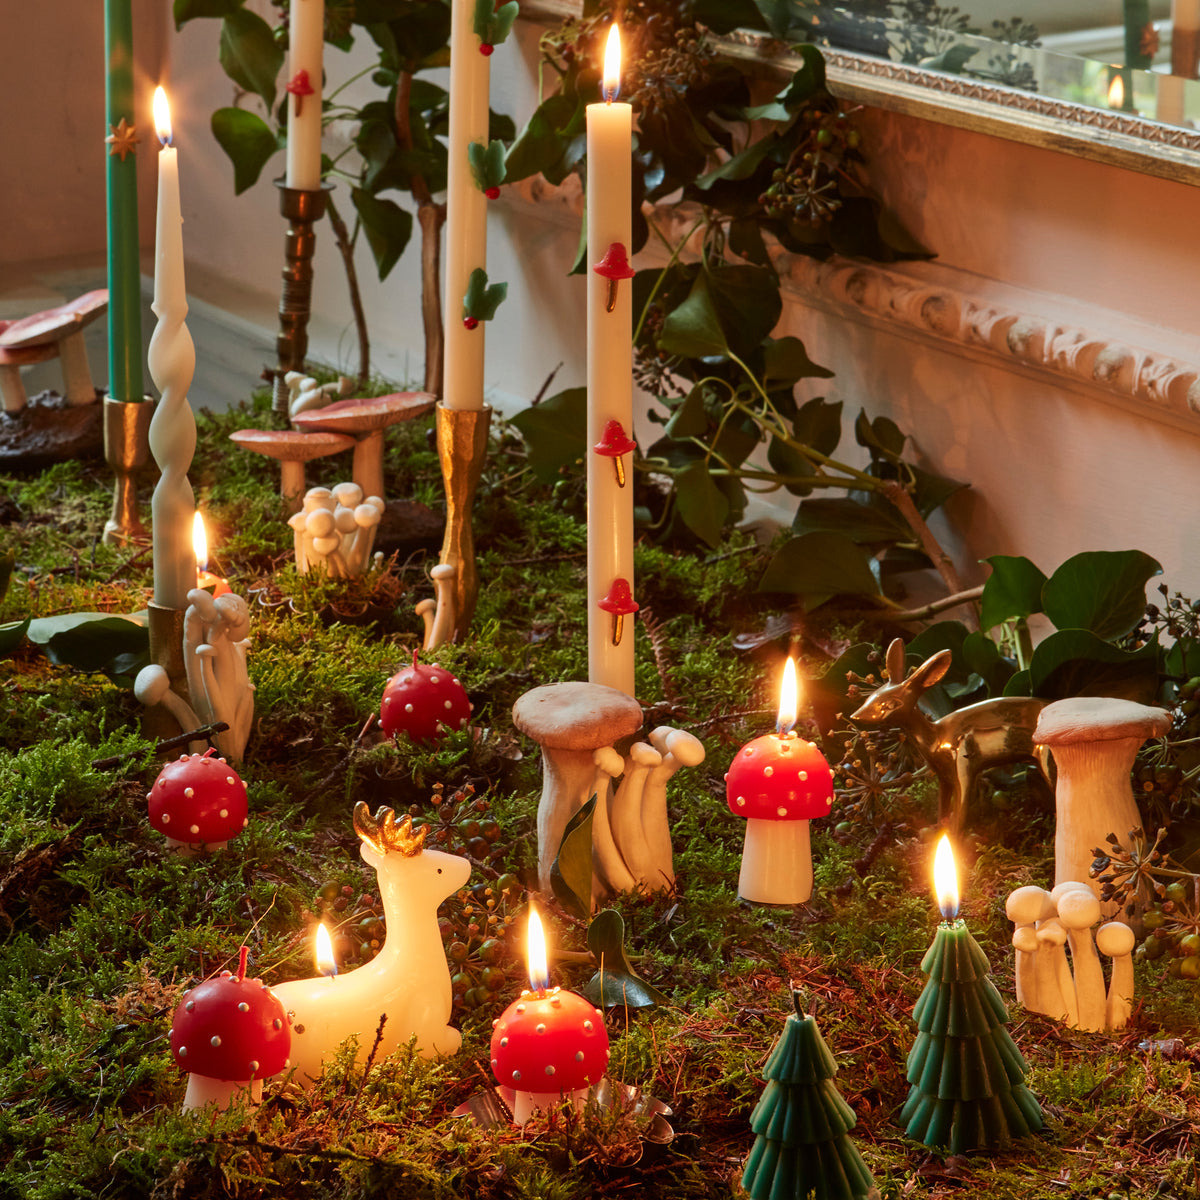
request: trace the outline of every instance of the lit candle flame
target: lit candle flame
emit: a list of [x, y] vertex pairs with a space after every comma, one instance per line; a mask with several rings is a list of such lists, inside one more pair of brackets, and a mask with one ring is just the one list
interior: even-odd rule
[[602, 79], [602, 96], [606, 102], [611, 103], [617, 98], [620, 89], [621, 55], [619, 28], [615, 22], [611, 26], [605, 49]]
[[196, 560], [198, 574], [207, 568], [208, 558], [208, 547], [206, 530], [202, 515], [198, 510], [194, 513], [193, 532], [193, 547]]
[[789, 655], [785, 663], [781, 685], [776, 730], [779, 735], [783, 735], [791, 731], [796, 722], [798, 714], [798, 684], [795, 660]]
[[153, 99], [153, 110], [156, 132], [161, 144], [165, 146], [170, 145], [173, 139], [173, 135], [169, 105], [165, 91], [160, 85], [155, 91]]
[[548, 972], [546, 943], [543, 927], [536, 910], [531, 907], [528, 925], [527, 946], [527, 964], [531, 991], [538, 992], [545, 991], [548, 986]]
[[1108, 90], [1107, 101], [1109, 107], [1115, 109], [1123, 108], [1125, 97], [1124, 81], [1120, 73], [1113, 76]]
[[951, 844], [948, 835], [943, 834], [937, 846], [934, 865], [934, 886], [939, 908], [944, 918], [950, 920], [957, 916], [959, 908], [959, 892], [956, 865]]
[[337, 976], [337, 967], [333, 951], [330, 935], [324, 924], [320, 923], [317, 928], [315, 942], [315, 951], [316, 967], [319, 974], [330, 977]]

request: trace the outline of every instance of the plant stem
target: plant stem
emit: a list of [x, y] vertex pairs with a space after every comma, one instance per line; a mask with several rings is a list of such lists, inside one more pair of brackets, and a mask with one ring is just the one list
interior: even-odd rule
[[360, 388], [365, 386], [369, 378], [370, 366], [370, 356], [369, 336], [354, 260], [354, 241], [331, 196], [327, 200], [327, 210], [338, 248], [344, 264], [358, 339], [359, 359], [358, 384]]
[[[917, 608], [906, 610], [887, 610], [887, 620], [904, 623], [922, 620], [963, 604], [973, 603], [981, 597], [984, 585], [977, 586], [943, 597]], [[871, 608], [859, 610], [842, 610], [842, 616], [848, 619], [857, 617], [878, 615], [880, 609], [876, 606]]]

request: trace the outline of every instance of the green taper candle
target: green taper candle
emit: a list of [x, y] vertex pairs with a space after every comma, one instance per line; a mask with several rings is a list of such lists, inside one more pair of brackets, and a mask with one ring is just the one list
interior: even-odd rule
[[131, 0], [105, 0], [107, 198], [107, 268], [109, 295], [108, 323], [109, 363], [109, 396], [122, 402], [143, 400], [141, 348], [139, 245], [138, 240], [137, 141], [134, 101]]

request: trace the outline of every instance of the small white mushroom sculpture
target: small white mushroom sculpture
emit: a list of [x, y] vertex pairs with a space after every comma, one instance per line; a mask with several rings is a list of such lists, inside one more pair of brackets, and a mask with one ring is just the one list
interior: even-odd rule
[[195, 588], [187, 593], [189, 606], [184, 615], [184, 659], [190, 697], [197, 714], [204, 723], [225, 722], [229, 729], [213, 737], [221, 753], [234, 762], [241, 762], [252, 723], [254, 704], [254, 686], [249, 679], [246, 663], [249, 627], [249, 611], [244, 599], [231, 593], [215, 598], [205, 589]]
[[1079, 1022], [1074, 984], [1066, 951], [1068, 932], [1059, 918], [1053, 917], [1039, 924], [1036, 936], [1042, 945], [1038, 961], [1037, 990], [1045, 1005], [1041, 1011], [1073, 1028]]
[[349, 395], [346, 385], [353, 386], [353, 382], [343, 377], [337, 382], [321, 385], [313, 378], [296, 371], [289, 371], [283, 376], [288, 388], [288, 413], [292, 416], [305, 411], [326, 406], [336, 397]]
[[440, 563], [431, 569], [430, 576], [435, 588], [435, 598], [422, 600], [415, 606], [415, 612], [423, 619], [423, 649], [427, 651], [435, 650], [452, 640], [455, 624], [455, 581], [458, 568], [452, 563]]
[[1015, 982], [1017, 999], [1028, 1011], [1045, 1013], [1044, 1001], [1040, 994], [1038, 964], [1043, 945], [1037, 938], [1037, 924], [1055, 916], [1055, 907], [1049, 891], [1035, 886], [1023, 886], [1013, 891], [1006, 900], [1006, 915], [1015, 925], [1012, 941], [1016, 952]]
[[1109, 1030], [1119, 1030], [1125, 1028], [1131, 1014], [1134, 991], [1134, 979], [1132, 954], [1136, 940], [1133, 930], [1123, 922], [1111, 921], [1101, 924], [1096, 933], [1096, 944], [1100, 952], [1112, 959], [1111, 979], [1107, 996], [1105, 1025]]
[[1079, 1028], [1092, 1033], [1105, 1029], [1105, 986], [1103, 973], [1093, 940], [1091, 931], [1100, 918], [1100, 902], [1088, 885], [1073, 880], [1055, 886], [1051, 893], [1057, 909], [1058, 917], [1068, 934], [1075, 991], [1077, 1019], [1074, 1024]]
[[[1088, 881], [1096, 849], [1104, 847], [1110, 833], [1125, 843], [1131, 830], [1142, 826], [1131, 783], [1131, 770], [1137, 751], [1147, 738], [1165, 735], [1172, 721], [1167, 710], [1109, 697], [1081, 697], [1049, 703], [1040, 713], [1034, 736], [1037, 743], [1049, 747], [1057, 766], [1055, 856], [1055, 882]], [[1104, 904], [1103, 915], [1112, 916], [1120, 905], [1112, 901]], [[1099, 898], [1099, 883], [1093, 880], [1087, 884]]]
[[[161, 705], [167, 710], [179, 725], [181, 732], [191, 732], [204, 724], [187, 701], [173, 691], [167, 671], [160, 664], [150, 664], [140, 670], [134, 681], [134, 693], [137, 700], [146, 707]], [[189, 743], [189, 749], [194, 753], [202, 752], [206, 743], [202, 740]]]
[[[309, 489], [304, 498], [302, 509], [288, 519], [294, 534], [294, 546], [298, 573], [307, 574], [314, 570], [323, 570], [335, 579], [358, 578], [365, 574], [370, 563], [376, 531], [382, 518], [384, 504], [381, 498], [374, 496], [363, 498], [362, 489], [355, 483], [339, 483], [332, 489], [317, 487]], [[381, 556], [375, 555], [376, 566]]]

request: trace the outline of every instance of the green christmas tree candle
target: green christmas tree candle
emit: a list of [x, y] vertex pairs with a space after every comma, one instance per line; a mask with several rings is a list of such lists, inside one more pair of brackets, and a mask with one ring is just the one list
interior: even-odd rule
[[990, 981], [988, 960], [958, 915], [958, 892], [953, 856], [948, 837], [942, 836], [935, 860], [935, 886], [944, 919], [920, 967], [930, 978], [913, 1011], [919, 1034], [907, 1060], [907, 1078], [912, 1087], [900, 1117], [908, 1136], [929, 1146], [946, 1147], [953, 1153], [1006, 1145], [1013, 1139], [1039, 1130], [1044, 1125], [1038, 1101], [1025, 1085], [1026, 1064], [1006, 1028], [1008, 1015], [1000, 995]]
[[840, 1094], [833, 1080], [837, 1065], [812, 1016], [803, 1013], [801, 993], [793, 989], [794, 1014], [788, 1016], [783, 1031], [764, 1067], [765, 1089], [751, 1116], [751, 1127], [757, 1136], [744, 1168], [742, 1184], [753, 1200], [863, 1200], [877, 1195], [873, 1178], [848, 1135], [856, 1123], [856, 1115]]

